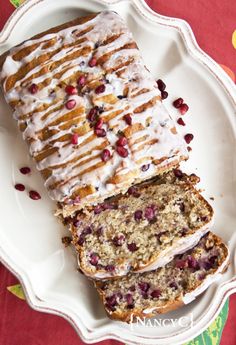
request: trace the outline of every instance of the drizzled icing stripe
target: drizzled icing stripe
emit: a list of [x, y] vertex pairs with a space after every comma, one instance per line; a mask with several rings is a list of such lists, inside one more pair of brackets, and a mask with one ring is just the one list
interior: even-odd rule
[[[31, 155], [35, 158], [38, 168], [46, 179], [45, 184], [52, 199], [62, 202], [67, 202], [86, 190], [85, 203], [92, 198], [104, 198], [108, 195], [118, 193], [124, 186], [128, 187], [140, 178], [145, 180], [157, 173], [159, 168], [188, 156], [184, 140], [176, 133], [174, 124], [160, 99], [160, 94], [154, 79], [146, 68], [131, 33], [119, 15], [109, 10], [83, 20], [75, 25], [65, 27], [27, 41], [12, 49], [4, 62], [0, 76], [6, 100], [14, 108], [14, 116], [23, 132], [23, 138], [29, 143]], [[94, 106], [103, 122], [101, 126], [106, 135], [99, 136], [94, 122], [88, 121], [88, 114]], [[128, 144], [123, 148], [124, 154], [118, 154], [117, 141], [122, 136], [127, 136]], [[109, 150], [110, 156], [108, 161], [101, 160], [103, 149]], [[69, 85], [75, 87], [76, 94], [68, 95], [65, 88]], [[76, 86], [80, 77], [85, 78], [85, 83], [80, 87]], [[131, 116], [132, 124], [125, 121], [125, 115]], [[147, 164], [151, 167], [146, 171], [142, 171], [143, 164]], [[32, 87], [36, 88], [36, 92], [30, 92]], [[76, 143], [72, 143], [76, 134]]]

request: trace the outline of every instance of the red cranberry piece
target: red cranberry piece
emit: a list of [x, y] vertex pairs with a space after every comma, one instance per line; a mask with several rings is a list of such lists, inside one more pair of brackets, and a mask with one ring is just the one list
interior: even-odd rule
[[103, 124], [104, 123], [102, 118], [99, 118], [95, 125], [95, 129], [101, 129]]
[[133, 297], [131, 293], [129, 293], [124, 296], [127, 303], [127, 307], [129, 308], [133, 308], [134, 306], [134, 302]]
[[161, 97], [163, 100], [167, 98], [168, 96], [168, 92], [166, 91], [161, 91]]
[[185, 135], [184, 138], [187, 144], [188, 144], [192, 141], [194, 137], [193, 134], [189, 133]]
[[199, 273], [198, 278], [199, 280], [203, 280], [206, 276], [206, 273], [205, 272], [200, 274]]
[[188, 259], [188, 267], [191, 268], [195, 269], [199, 269], [199, 265], [197, 260], [193, 257], [192, 256], [188, 256], [187, 261]]
[[183, 103], [179, 108], [179, 110], [181, 114], [182, 115], [183, 115], [189, 110], [189, 106], [185, 103]]
[[148, 170], [150, 166], [150, 164], [146, 164], [146, 165], [141, 166], [141, 170], [144, 172]]
[[87, 119], [92, 122], [94, 122], [96, 120], [98, 113], [98, 108], [96, 107], [92, 108], [91, 108], [87, 116]]
[[76, 105], [76, 101], [73, 99], [69, 100], [68, 100], [65, 105], [68, 110], [69, 110], [73, 109]]
[[132, 186], [128, 189], [127, 193], [128, 191], [128, 194], [133, 196], [137, 198], [140, 197], [141, 194], [138, 192], [137, 188], [136, 188], [133, 186]]
[[17, 183], [19, 184], [15, 184], [15, 189], [19, 191], [24, 191], [25, 190], [25, 186], [23, 184]]
[[72, 85], [67, 85], [65, 89], [65, 92], [69, 95], [74, 95], [78, 93], [76, 87], [75, 87]]
[[161, 291], [158, 289], [154, 289], [156, 290], [153, 290], [151, 294], [152, 298], [159, 298], [161, 295]]
[[187, 267], [188, 267], [188, 261], [183, 259], [178, 259], [177, 261], [176, 259], [175, 266], [177, 268], [183, 269]]
[[36, 94], [38, 91], [38, 86], [37, 85], [33, 83], [29, 88], [29, 92], [32, 94]]
[[142, 218], [143, 213], [142, 210], [136, 210], [134, 214], [134, 219], [137, 221], [141, 220]]
[[29, 190], [29, 197], [34, 200], [38, 200], [42, 198], [41, 197], [40, 194], [36, 191], [31, 190], [30, 192]]
[[122, 244], [123, 244], [125, 240], [125, 236], [123, 235], [118, 235], [120, 236], [115, 236], [112, 240], [114, 245], [117, 246], [122, 246]]
[[113, 272], [115, 270], [115, 266], [113, 265], [109, 265], [109, 264], [105, 266], [105, 270], [109, 272]]
[[158, 79], [157, 82], [158, 89], [161, 91], [164, 91], [166, 87], [165, 83], [160, 79]]
[[104, 149], [102, 152], [101, 157], [102, 161], [106, 162], [111, 158], [111, 154], [109, 150], [108, 149]]
[[76, 133], [74, 133], [71, 138], [71, 142], [73, 145], [77, 145], [78, 143], [78, 134]]
[[202, 216], [200, 217], [201, 221], [205, 222], [208, 221], [208, 216]]
[[94, 213], [96, 214], [100, 214], [104, 209], [103, 205], [101, 204], [94, 207]]
[[119, 155], [124, 158], [126, 158], [128, 155], [128, 150], [125, 148], [121, 146], [117, 146], [116, 150]]
[[176, 177], [180, 179], [183, 178], [183, 174], [181, 170], [177, 169], [175, 169], [173, 170], [175, 177]]
[[25, 175], [30, 173], [31, 171], [32, 170], [28, 167], [23, 167], [19, 169], [21, 173]]
[[137, 245], [133, 242], [128, 244], [127, 245], [127, 246], [129, 250], [129, 251], [134, 252], [137, 250], [138, 250], [138, 249]]
[[125, 114], [123, 118], [124, 120], [128, 125], [132, 125], [132, 118], [130, 114], [126, 114], [126, 116]]
[[176, 282], [171, 282], [169, 285], [169, 287], [175, 290], [179, 289], [178, 288], [178, 286]]
[[97, 64], [97, 59], [94, 57], [93, 57], [89, 60], [88, 65], [91, 67], [95, 67]]
[[105, 129], [101, 129], [103, 128], [99, 129], [95, 129], [94, 132], [98, 137], [105, 137], [106, 136], [106, 132]]
[[144, 217], [148, 220], [152, 220], [155, 216], [155, 210], [154, 208], [149, 206], [148, 208], [147, 206], [144, 212]]
[[90, 255], [90, 264], [94, 266], [97, 266], [99, 258], [97, 254], [93, 253]]
[[86, 81], [86, 76], [84, 75], [82, 75], [78, 78], [77, 83], [78, 85], [82, 87], [85, 85]]
[[178, 118], [177, 123], [182, 126], [185, 126], [186, 125], [182, 118]]
[[100, 94], [104, 92], [106, 88], [104, 84], [99, 85], [97, 88], [96, 86], [95, 92], [96, 94]]
[[117, 297], [114, 293], [112, 296], [106, 297], [106, 301], [108, 306], [111, 307], [113, 307], [117, 305]]
[[126, 137], [123, 136], [119, 138], [116, 143], [117, 146], [123, 146], [127, 145], [128, 141]]
[[183, 103], [183, 99], [181, 98], [176, 99], [173, 103], [173, 106], [176, 108], [180, 108], [180, 107]]
[[188, 152], [192, 151], [192, 148], [189, 146], [187, 146], [187, 148]]
[[97, 229], [96, 233], [98, 237], [102, 236], [104, 232], [104, 230], [102, 226], [101, 226]]
[[150, 286], [150, 284], [146, 282], [140, 282], [138, 285], [141, 291], [146, 292], [149, 290]]

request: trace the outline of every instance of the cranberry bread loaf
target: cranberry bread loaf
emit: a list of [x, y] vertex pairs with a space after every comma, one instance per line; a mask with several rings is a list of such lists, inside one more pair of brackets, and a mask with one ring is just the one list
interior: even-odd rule
[[30, 152], [44, 178], [50, 197], [59, 203], [58, 213], [68, 216], [85, 205], [101, 202], [108, 197], [125, 191], [133, 184], [147, 179], [172, 168], [188, 157], [185, 141], [177, 132], [174, 123], [162, 103], [160, 94], [155, 81], [145, 66], [139, 51], [131, 33], [119, 15], [111, 11], [105, 11], [100, 13], [75, 20], [47, 31], [28, 40], [6, 53], [0, 60], [1, 73], [0, 79], [6, 100], [14, 111], [14, 118], [18, 121], [18, 125], [30, 147]]
[[126, 194], [113, 197], [100, 204], [80, 211], [71, 221], [71, 228], [74, 245], [78, 254], [78, 261], [80, 268], [86, 275], [96, 279], [110, 278], [125, 275], [130, 271], [139, 272], [151, 270], [164, 265], [172, 260], [173, 256], [193, 247], [209, 229], [213, 216], [213, 209], [192, 185], [197, 182], [197, 177], [184, 175], [180, 170], [175, 170], [158, 177], [130, 188]]
[[129, 274], [126, 276], [115, 280], [99, 281], [94, 281], [107, 313], [110, 318], [127, 322], [131, 322], [137, 318], [152, 317], [157, 314], [166, 313], [192, 301], [212, 283], [218, 278], [219, 274], [224, 272], [227, 267], [229, 257], [229, 253], [226, 246], [219, 237], [209, 231], [194, 248], [181, 255], [176, 256], [172, 261], [165, 266], [150, 272], [135, 274]]

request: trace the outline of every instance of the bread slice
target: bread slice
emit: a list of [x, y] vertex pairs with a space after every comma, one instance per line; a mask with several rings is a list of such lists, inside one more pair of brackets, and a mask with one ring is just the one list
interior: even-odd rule
[[192, 185], [198, 181], [196, 176], [187, 176], [179, 170], [175, 170], [160, 177], [133, 187], [125, 194], [114, 197], [101, 204], [80, 211], [72, 221], [71, 227], [73, 242], [78, 254], [78, 263], [84, 274], [95, 279], [111, 278], [126, 275], [129, 271], [138, 272], [148, 271], [164, 265], [172, 260], [173, 256], [193, 247], [208, 230], [212, 222], [213, 214], [212, 208]]
[[30, 152], [45, 180], [45, 185], [51, 198], [59, 203], [58, 214], [68, 216], [85, 206], [101, 202], [108, 197], [124, 192], [134, 183], [140, 182], [175, 167], [183, 160], [189, 158], [184, 137], [178, 134], [174, 123], [162, 102], [161, 95], [154, 78], [145, 66], [139, 50], [129, 29], [121, 17], [113, 11], [106, 11], [77, 19], [49, 30], [30, 39], [13, 48], [0, 58], [0, 81], [5, 98], [14, 111], [14, 116], [25, 140], [29, 144]]
[[149, 272], [137, 274], [130, 273], [126, 276], [115, 280], [96, 281], [95, 284], [109, 317], [120, 321], [131, 322], [139, 317], [140, 319], [152, 317], [156, 315], [171, 311], [191, 302], [211, 284], [216, 280], [220, 273], [224, 272], [227, 267], [229, 256], [228, 249], [219, 237], [209, 231], [194, 248], [181, 255], [176, 256], [172, 261], [165, 266]]

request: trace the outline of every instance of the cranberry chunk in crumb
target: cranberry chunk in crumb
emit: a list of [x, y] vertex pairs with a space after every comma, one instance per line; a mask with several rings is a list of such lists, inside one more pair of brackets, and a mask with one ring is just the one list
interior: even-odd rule
[[140, 282], [138, 285], [141, 291], [146, 292], [149, 290], [150, 286], [150, 284], [146, 282]]
[[115, 271], [115, 266], [110, 264], [109, 264], [105, 266], [105, 270], [109, 272], [111, 272]]
[[122, 246], [125, 241], [125, 236], [121, 234], [122, 235], [115, 236], [112, 240], [113, 244], [116, 246]]
[[95, 129], [94, 132], [97, 136], [98, 137], [105, 137], [106, 136], [106, 132], [105, 129], [101, 128], [102, 129], [99, 128], [97, 129]]
[[77, 82], [78, 86], [84, 87], [83, 86], [85, 85], [86, 81], [86, 76], [85, 75], [81, 75], [78, 79]]
[[100, 84], [102, 85], [97, 86], [95, 90], [96, 95], [97, 94], [100, 94], [104, 92], [105, 92], [105, 90], [106, 88], [104, 84]]
[[175, 177], [176, 177], [180, 179], [183, 178], [183, 174], [181, 170], [179, 169], [175, 169], [173, 170]]
[[136, 188], [133, 186], [132, 186], [128, 189], [127, 193], [128, 191], [128, 194], [133, 196], [137, 198], [140, 197], [141, 194], [138, 192], [137, 188]]
[[176, 259], [175, 266], [176, 268], [183, 269], [188, 267], [188, 261], [183, 259], [178, 259], [177, 261]]
[[128, 244], [127, 245], [127, 246], [130, 252], [134, 252], [138, 250], [138, 249], [137, 245], [133, 242]]
[[127, 303], [127, 308], [130, 309], [134, 308], [134, 301], [133, 297], [131, 293], [129, 293], [124, 296]]
[[161, 295], [161, 291], [158, 289], [156, 289], [151, 292], [151, 297], [154, 298], [159, 298]]
[[99, 260], [99, 256], [95, 253], [92, 253], [90, 256], [90, 264], [94, 266], [97, 266]]
[[143, 211], [141, 210], [136, 210], [134, 214], [134, 219], [137, 221], [141, 220], [143, 215]]
[[153, 206], [150, 206], [146, 207], [146, 208], [144, 212], [144, 217], [148, 220], [152, 220], [155, 216], [155, 208], [151, 207]]

